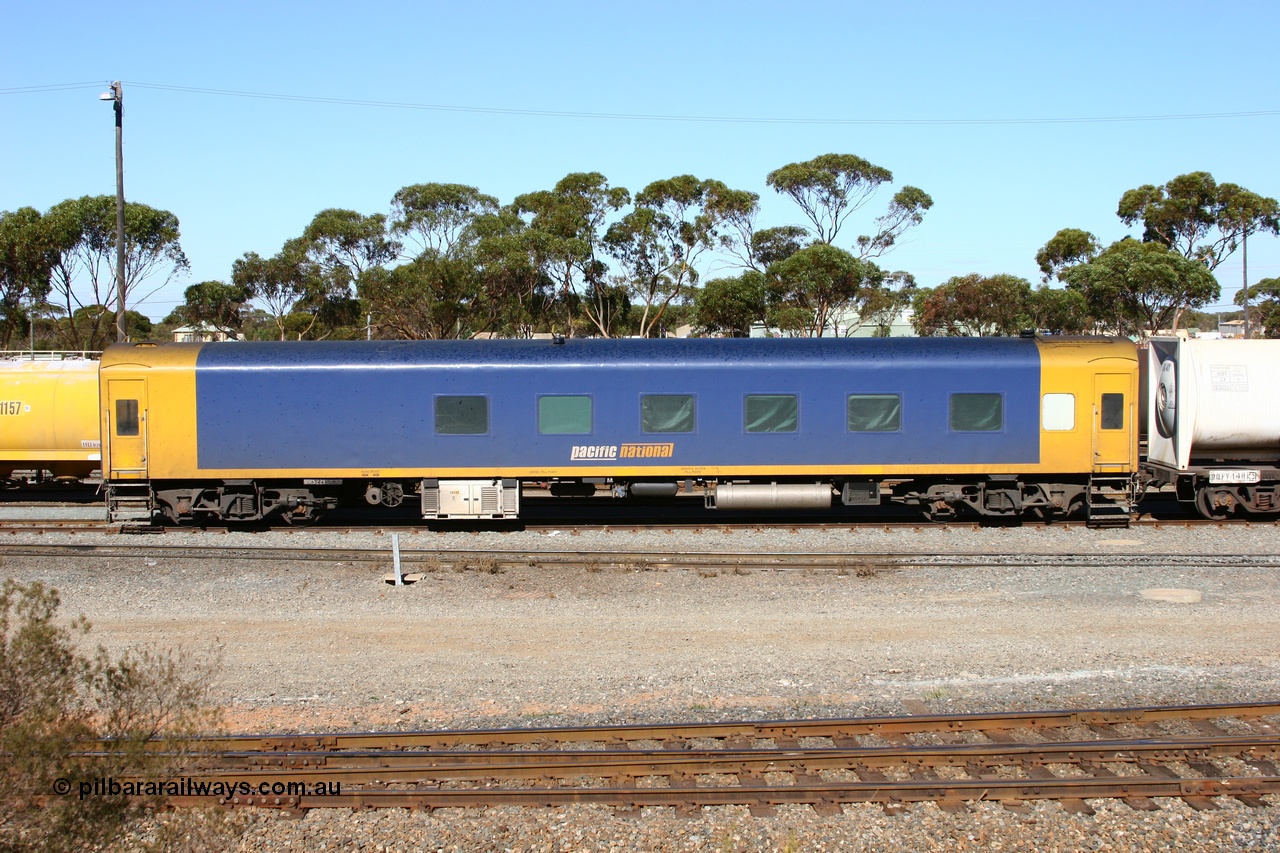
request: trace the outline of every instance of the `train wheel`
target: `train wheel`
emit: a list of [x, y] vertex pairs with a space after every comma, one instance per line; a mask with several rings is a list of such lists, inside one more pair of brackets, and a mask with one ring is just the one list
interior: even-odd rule
[[1236, 506], [1236, 502], [1233, 496], [1226, 492], [1203, 488], [1197, 491], [1195, 503], [1197, 511], [1206, 519], [1215, 520], [1224, 520], [1232, 515]]

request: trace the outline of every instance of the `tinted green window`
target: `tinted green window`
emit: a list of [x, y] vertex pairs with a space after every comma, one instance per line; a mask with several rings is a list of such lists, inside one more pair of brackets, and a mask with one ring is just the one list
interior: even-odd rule
[[874, 394], [872, 395], [848, 395], [847, 422], [849, 432], [898, 431], [901, 427], [901, 398], [897, 395]]
[[487, 433], [489, 420], [488, 399], [482, 396], [440, 396], [435, 398], [435, 430], [437, 434], [448, 435], [474, 435]]
[[745, 398], [744, 411], [744, 425], [747, 433], [783, 433], [796, 432], [798, 428], [798, 398], [793, 395], [749, 395]]
[[950, 399], [950, 429], [954, 431], [1000, 431], [1003, 426], [1003, 411], [1001, 394], [953, 394]]
[[584, 395], [572, 396], [543, 396], [538, 398], [538, 429], [540, 434], [589, 434], [592, 429], [592, 398]]
[[696, 423], [696, 409], [695, 400], [692, 395], [643, 395], [641, 399], [641, 430], [646, 433], [690, 433], [694, 431]]
[[140, 435], [138, 401], [134, 399], [117, 399], [116, 404], [116, 435], [121, 436], [136, 436]]
[[1103, 393], [1101, 401], [1101, 429], [1118, 430], [1124, 428], [1124, 395], [1116, 393]]

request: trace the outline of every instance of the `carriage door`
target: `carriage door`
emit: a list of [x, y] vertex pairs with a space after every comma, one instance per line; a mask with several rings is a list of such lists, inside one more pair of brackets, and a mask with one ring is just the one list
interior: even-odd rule
[[1131, 390], [1131, 377], [1126, 374], [1095, 374], [1092, 425], [1095, 473], [1115, 473], [1128, 472], [1132, 464], [1130, 457], [1134, 414], [1133, 401], [1129, 399]]
[[146, 475], [147, 451], [147, 415], [146, 384], [144, 380], [123, 380], [113, 379], [107, 381], [107, 418], [109, 465], [112, 478], [133, 479], [144, 479]]

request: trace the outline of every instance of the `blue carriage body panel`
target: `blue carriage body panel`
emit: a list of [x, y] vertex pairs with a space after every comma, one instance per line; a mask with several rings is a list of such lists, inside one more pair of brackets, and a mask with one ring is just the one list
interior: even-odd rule
[[[204, 345], [196, 360], [197, 450], [199, 470], [214, 472], [295, 471], [313, 476], [340, 469], [476, 470], [477, 476], [501, 469], [571, 476], [575, 469], [601, 468], [601, 458], [575, 458], [575, 448], [670, 444], [669, 456], [627, 458], [628, 467], [703, 467], [720, 471], [773, 466], [822, 470], [851, 465], [914, 466], [922, 471], [967, 465], [1033, 465], [1039, 461], [1040, 354], [1034, 339], [766, 339], [502, 341], [225, 343]], [[640, 399], [645, 394], [692, 394], [696, 403], [696, 427], [692, 433], [646, 433], [641, 430]], [[594, 410], [589, 434], [539, 435], [537, 398], [546, 394], [590, 396]], [[478, 435], [439, 435], [434, 424], [435, 399], [442, 395], [482, 395], [488, 399], [488, 432]], [[756, 394], [797, 395], [800, 408], [796, 433], [748, 433], [744, 425], [744, 397]], [[849, 394], [900, 394], [902, 426], [895, 432], [849, 432], [846, 407]], [[956, 393], [1001, 394], [1004, 424], [997, 432], [954, 432], [949, 427], [949, 399]]]

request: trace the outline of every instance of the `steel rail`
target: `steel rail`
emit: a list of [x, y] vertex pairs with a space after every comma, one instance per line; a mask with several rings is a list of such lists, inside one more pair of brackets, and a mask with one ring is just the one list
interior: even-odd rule
[[[669, 787], [559, 788], [542, 787], [500, 788], [368, 789], [334, 795], [235, 795], [218, 800], [219, 805], [307, 810], [317, 808], [389, 808], [422, 809], [483, 807], [507, 805], [548, 807], [575, 804], [597, 804], [628, 808], [668, 806], [687, 811], [709, 806], [740, 805], [768, 808], [785, 804], [809, 805], [821, 812], [834, 813], [842, 803], [904, 804], [930, 801], [958, 805], [968, 801], [993, 800], [1016, 806], [1028, 800], [1069, 800], [1079, 804], [1076, 810], [1089, 810], [1084, 799], [1119, 798], [1131, 803], [1156, 797], [1182, 798], [1197, 808], [1214, 808], [1210, 798], [1228, 794], [1250, 805], [1263, 805], [1262, 796], [1280, 792], [1280, 776], [1241, 778], [1204, 777], [1168, 778], [1149, 776], [1103, 777], [1098, 778], [1013, 778], [868, 780], [770, 785], [749, 780], [747, 785], [714, 787], [684, 784]], [[169, 797], [172, 805], [208, 806], [209, 797]]]
[[[1165, 706], [1085, 710], [587, 728], [205, 738], [188, 745], [196, 751], [174, 757], [187, 775], [185, 788], [166, 791], [170, 804], [271, 807], [299, 811], [315, 808], [445, 808], [506, 804], [536, 806], [594, 803], [629, 809], [671, 805], [684, 812], [712, 805], [745, 805], [762, 814], [781, 804], [807, 804], [822, 813], [837, 813], [843, 803], [879, 803], [888, 808], [929, 800], [953, 811], [972, 801], [993, 799], [1015, 809], [1031, 799], [1056, 799], [1072, 811], [1091, 811], [1086, 798], [1120, 798], [1137, 808], [1154, 807], [1151, 797], [1177, 797], [1196, 808], [1215, 808], [1214, 797], [1229, 795], [1251, 806], [1267, 805], [1261, 796], [1279, 793], [1280, 703], [1237, 703], [1207, 706]], [[832, 746], [800, 745], [804, 739], [826, 739]], [[1230, 733], [1220, 726], [1229, 720], [1242, 731]], [[1099, 736], [1079, 741], [1080, 728]]]
[[[1280, 566], [1280, 554], [1103, 553], [1099, 554], [998, 554], [970, 552], [905, 554], [867, 553], [776, 552], [768, 553], [692, 552], [664, 555], [650, 551], [518, 551], [514, 550], [401, 548], [400, 557], [403, 564], [426, 564], [435, 570], [488, 564], [504, 568], [596, 567], [625, 569], [744, 568], [763, 570], [789, 570], [800, 568], [870, 571], [934, 567], [961, 568], [1022, 567], [1072, 568], [1113, 565], [1119, 561], [1133, 567], [1270, 568]], [[120, 558], [140, 555], [173, 559], [204, 559], [210, 552], [225, 560], [368, 562], [386, 564], [390, 548], [305, 548], [270, 546], [170, 545], [26, 544], [0, 543], [0, 557], [76, 557]]]
[[848, 748], [705, 750], [676, 753], [660, 750], [450, 752], [420, 753], [304, 753], [275, 757], [281, 765], [258, 763], [259, 754], [217, 754], [196, 765], [202, 778], [231, 782], [339, 780], [345, 783], [417, 783], [453, 781], [574, 779], [584, 776], [609, 778], [674, 777], [697, 775], [759, 775], [782, 772], [812, 776], [822, 771], [897, 767], [986, 769], [1056, 765], [1191, 763], [1231, 757], [1268, 766], [1280, 753], [1280, 735], [1259, 737], [1241, 737], [1113, 740], [1023, 744], [993, 743], [966, 743]]
[[905, 736], [937, 733], [1004, 732], [1016, 729], [1051, 729], [1081, 726], [1147, 725], [1181, 721], [1212, 721], [1216, 719], [1258, 720], [1263, 735], [1280, 729], [1262, 718], [1280, 717], [1280, 703], [1230, 703], [1192, 706], [1151, 706], [1130, 708], [984, 713], [947, 715], [885, 716], [826, 719], [607, 726], [448, 730], [411, 732], [348, 732], [342, 733], [231, 735], [195, 739], [193, 746], [202, 750], [278, 752], [301, 751], [443, 749], [584, 743], [619, 744], [653, 740], [673, 749], [685, 748], [693, 740], [716, 739], [730, 749], [752, 741], [770, 740], [779, 748], [797, 748], [802, 738], [830, 738], [836, 746], [858, 746], [846, 739], [867, 736]]
[[[593, 521], [567, 518], [557, 523], [537, 520], [519, 522], [511, 531], [532, 532], [560, 531], [569, 528], [588, 531], [633, 533], [661, 531], [723, 531], [728, 533], [742, 531], [819, 529], [950, 530], [975, 530], [1001, 523], [1001, 519], [963, 519], [944, 522], [932, 522], [917, 518], [886, 519], [882, 518], [850, 517], [839, 521], [794, 519], [739, 521], [720, 520], [639, 522]], [[27, 532], [194, 534], [219, 534], [233, 532], [234, 528], [214, 526], [203, 528], [173, 528], [134, 522], [127, 523], [81, 519], [0, 519], [0, 531], [12, 534]], [[1225, 519], [1207, 519], [1196, 516], [1181, 518], [1155, 518], [1140, 516], [1130, 519], [1129, 528], [1175, 528], [1259, 526], [1274, 528], [1280, 519], [1263, 516], [1244, 516]], [[366, 533], [375, 530], [407, 534], [437, 529], [439, 522], [388, 524], [372, 520], [369, 524], [332, 526], [321, 524], [306, 527], [278, 526], [269, 529], [282, 534]], [[1034, 528], [1088, 528], [1088, 520], [1072, 519], [1047, 522], [1032, 519], [1019, 519], [1016, 525]]]

